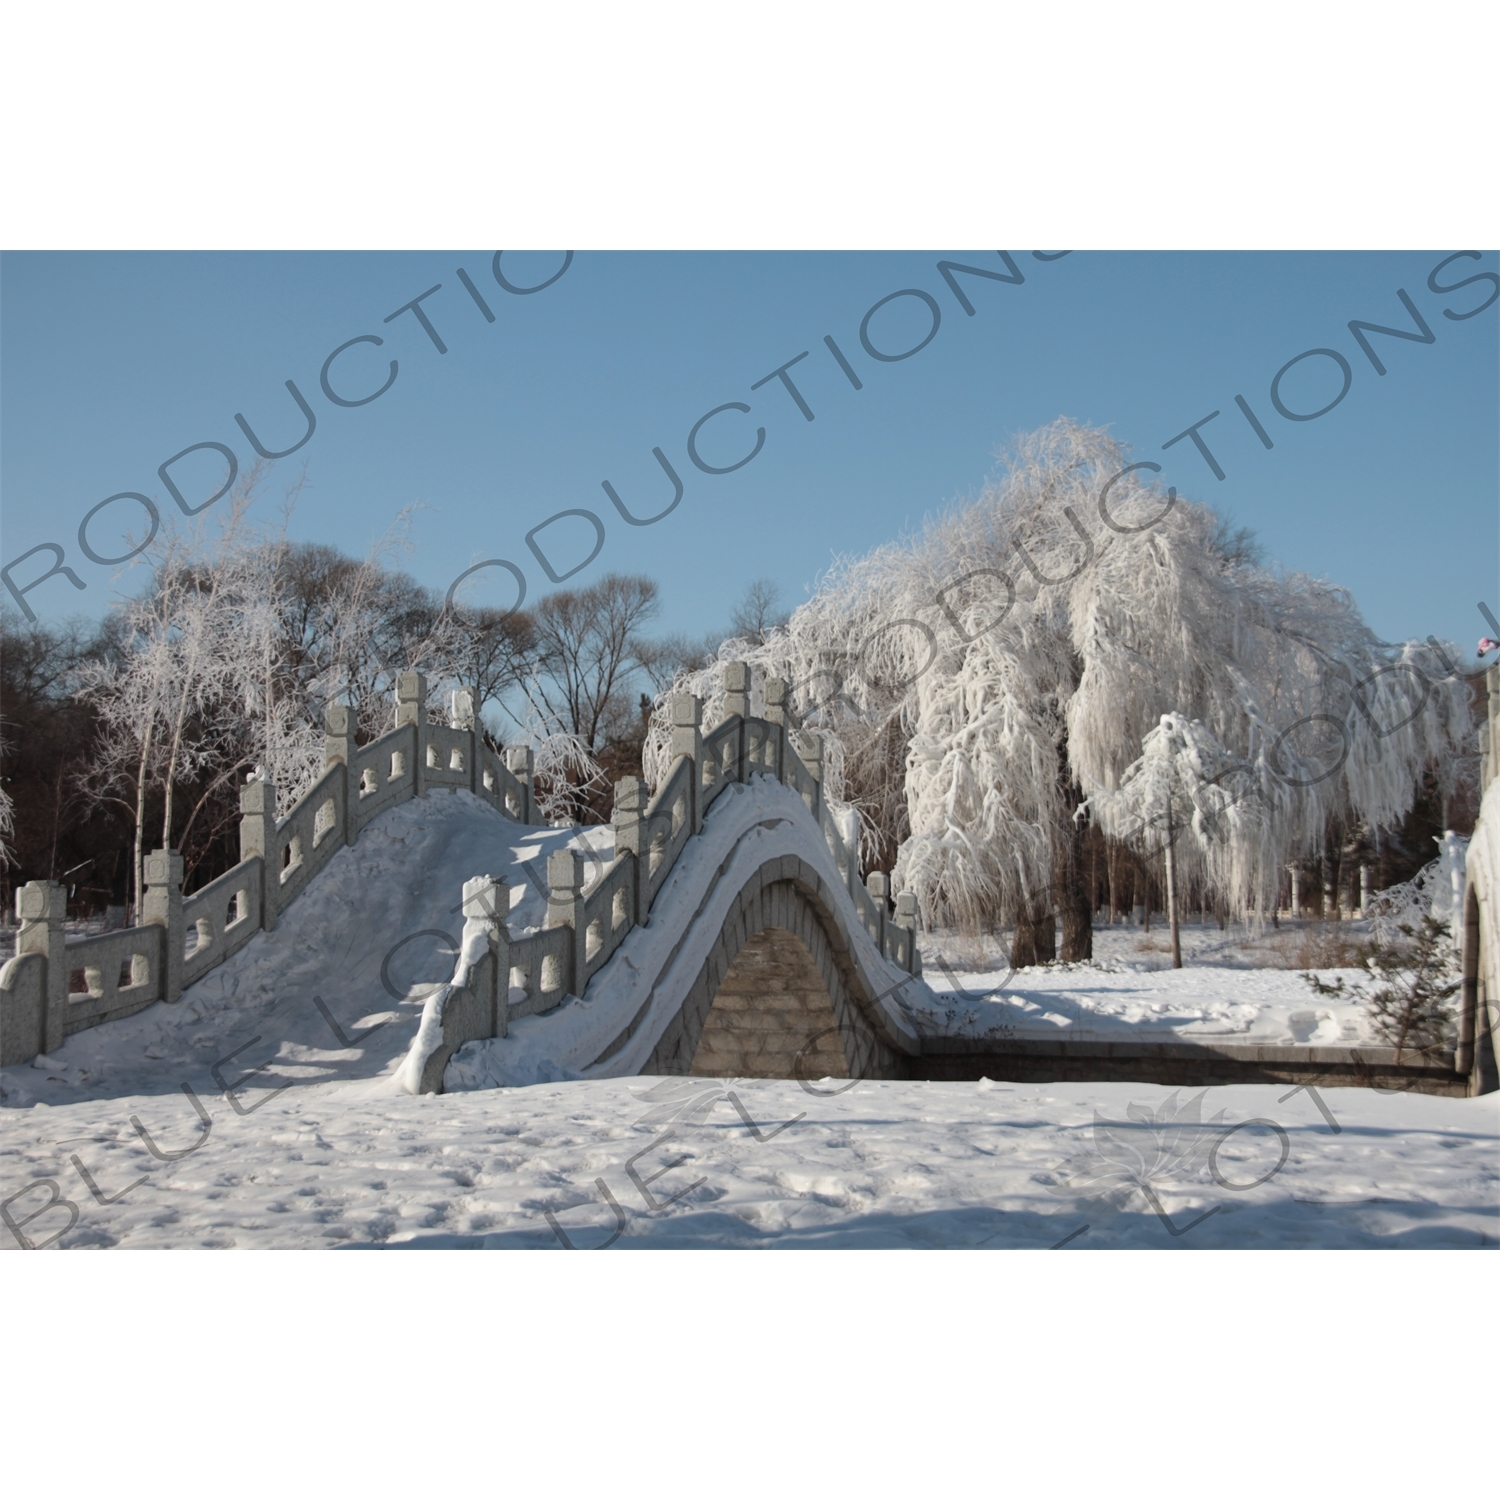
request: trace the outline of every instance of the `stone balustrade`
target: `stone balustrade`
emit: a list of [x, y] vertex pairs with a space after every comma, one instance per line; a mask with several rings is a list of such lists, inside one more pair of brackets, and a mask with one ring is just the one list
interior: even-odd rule
[[155, 1001], [170, 1001], [263, 930], [274, 930], [281, 913], [307, 888], [337, 849], [354, 843], [373, 817], [433, 788], [464, 788], [519, 823], [538, 822], [530, 747], [510, 747], [503, 758], [486, 745], [469, 709], [463, 729], [425, 723], [427, 684], [421, 673], [410, 672], [397, 678], [397, 727], [364, 747], [356, 746], [349, 706], [332, 704], [325, 715], [325, 773], [283, 817], [279, 817], [274, 784], [262, 776], [253, 776], [241, 790], [241, 861], [191, 896], [182, 895], [182, 856], [173, 850], [156, 850], [147, 859], [140, 926], [67, 942], [64, 936], [65, 892], [61, 885], [34, 880], [16, 893], [21, 925], [16, 956], [0, 969], [0, 1066], [16, 1065], [53, 1049], [72, 1033], [134, 1013]]

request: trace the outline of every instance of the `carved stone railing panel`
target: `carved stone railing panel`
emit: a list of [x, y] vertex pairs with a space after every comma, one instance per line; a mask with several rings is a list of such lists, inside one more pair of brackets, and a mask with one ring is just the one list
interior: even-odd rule
[[70, 978], [63, 1034], [70, 1035], [108, 1021], [133, 1014], [163, 998], [164, 957], [163, 944], [169, 932], [165, 926], [154, 924], [95, 935], [67, 943], [66, 954]]
[[186, 941], [183, 972], [183, 985], [190, 984], [242, 947], [262, 926], [263, 862], [259, 856], [252, 856], [182, 901]]
[[603, 873], [599, 881], [585, 897], [585, 909], [587, 925], [585, 985], [610, 958], [635, 924], [637, 864], [636, 855], [627, 853], [616, 858]]
[[[572, 975], [568, 972], [571, 962], [573, 934], [566, 926], [543, 929], [522, 939], [514, 940], [510, 948], [512, 998], [507, 1009], [510, 1020], [546, 1012], [560, 1004], [572, 990]], [[523, 990], [523, 998], [517, 1000], [514, 995], [515, 988]]]
[[267, 870], [267, 885], [278, 912], [291, 903], [343, 843], [335, 834], [344, 826], [346, 776], [342, 765], [332, 766], [294, 807], [288, 817], [278, 824]]
[[350, 767], [351, 835], [355, 837], [375, 817], [390, 808], [410, 800], [416, 793], [417, 732], [414, 726], [402, 726], [357, 750]]

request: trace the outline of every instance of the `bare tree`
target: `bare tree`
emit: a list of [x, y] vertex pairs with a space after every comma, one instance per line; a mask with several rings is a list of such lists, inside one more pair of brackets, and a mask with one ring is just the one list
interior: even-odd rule
[[769, 579], [762, 578], [753, 581], [747, 588], [731, 617], [732, 634], [737, 638], [748, 640], [757, 645], [764, 645], [772, 631], [784, 626], [789, 617], [787, 612], [778, 608], [781, 592], [778, 586]]
[[[237, 590], [227, 581], [241, 558], [240, 529], [262, 475], [259, 466], [240, 478], [222, 518], [217, 543], [204, 545], [205, 520], [187, 532], [164, 527], [140, 555], [152, 571], [151, 585], [139, 596], [121, 602], [119, 655], [83, 664], [80, 693], [96, 710], [101, 738], [100, 752], [86, 773], [92, 791], [129, 810], [134, 826], [133, 899], [138, 913], [143, 887], [144, 833], [147, 801], [152, 785], [159, 781], [163, 791], [163, 848], [170, 845], [174, 789], [180, 779], [193, 775], [215, 760], [226, 726], [208, 711], [224, 690], [234, 661], [226, 646], [226, 616]], [[192, 732], [203, 725], [213, 726], [207, 734]]]
[[638, 630], [658, 612], [658, 585], [647, 577], [609, 574], [587, 588], [557, 591], [543, 599], [534, 612], [536, 670], [522, 688], [536, 713], [550, 725], [574, 735], [591, 751], [599, 748], [601, 735], [612, 715], [618, 713], [622, 694], [628, 694], [631, 678], [647, 651]]
[[33, 876], [53, 878], [86, 855], [117, 847], [118, 833], [109, 808], [79, 792], [77, 778], [91, 752], [94, 722], [92, 711], [74, 697], [83, 662], [110, 654], [115, 640], [108, 621], [103, 628], [77, 618], [57, 626], [25, 621], [15, 610], [0, 611], [0, 701], [4, 710], [4, 734], [0, 744], [0, 810], [9, 808], [10, 831], [0, 833], [0, 896], [8, 904], [12, 872], [18, 881]]
[[447, 668], [453, 677], [474, 691], [476, 711], [488, 703], [500, 704], [529, 678], [536, 664], [537, 636], [532, 616], [522, 612], [479, 609], [461, 611], [458, 620], [459, 626]]
[[665, 692], [682, 674], [697, 671], [715, 656], [719, 643], [719, 636], [690, 637], [682, 632], [658, 639], [639, 641], [637, 648], [637, 661], [655, 693]]

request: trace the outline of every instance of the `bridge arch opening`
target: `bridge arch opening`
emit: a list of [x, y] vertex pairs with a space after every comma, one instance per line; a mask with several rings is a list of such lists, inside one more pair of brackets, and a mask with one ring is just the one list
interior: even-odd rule
[[840, 923], [824, 898], [820, 875], [793, 855], [768, 862], [740, 891], [722, 920], [721, 932], [640, 1072], [650, 1074], [814, 1079], [823, 1077], [886, 1078], [905, 1077], [905, 1059], [882, 1029], [874, 1004], [876, 997], [850, 954]]
[[851, 1077], [851, 1071], [833, 1001], [812, 954], [797, 936], [782, 927], [768, 927], [750, 937], [735, 957], [711, 1002], [690, 1068], [693, 1076], [735, 1078], [791, 1078], [799, 1064], [803, 1078]]

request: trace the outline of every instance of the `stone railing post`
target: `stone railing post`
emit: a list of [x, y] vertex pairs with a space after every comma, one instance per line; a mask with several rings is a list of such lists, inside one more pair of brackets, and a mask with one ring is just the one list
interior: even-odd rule
[[396, 687], [397, 710], [396, 715], [396, 727], [408, 724], [424, 725], [426, 721], [427, 680], [420, 671], [407, 671], [398, 675]]
[[724, 670], [725, 700], [725, 718], [738, 717], [740, 724], [736, 739], [736, 780], [743, 781], [748, 777], [746, 720], [750, 717], [750, 699], [751, 673], [747, 662], [732, 661], [725, 664]]
[[820, 819], [823, 805], [823, 763], [824, 749], [821, 736], [813, 731], [803, 731], [797, 738], [796, 750], [815, 783], [814, 804], [812, 810], [814, 817]]
[[495, 970], [495, 1037], [505, 1037], [508, 1033], [508, 1020], [510, 981], [512, 972], [511, 941], [508, 926], [509, 894], [504, 882], [498, 882], [504, 895], [499, 903], [494, 938]]
[[352, 765], [356, 748], [354, 712], [347, 703], [336, 701], [327, 705], [324, 715], [325, 733], [325, 768], [339, 762], [347, 767]]
[[48, 881], [30, 881], [16, 892], [16, 906], [20, 924], [17, 937], [16, 955], [38, 953], [46, 959], [46, 974], [43, 1021], [40, 1039], [42, 1052], [51, 1054], [63, 1041], [70, 976], [65, 950], [66, 888], [59, 883]]
[[571, 927], [573, 935], [571, 946], [572, 961], [571, 993], [580, 997], [586, 984], [587, 968], [586, 944], [587, 927], [583, 894], [584, 858], [575, 850], [566, 849], [551, 853], [547, 867], [549, 890], [546, 925], [550, 928]]
[[626, 776], [616, 783], [613, 818], [616, 856], [627, 851], [635, 856], [634, 906], [631, 914], [635, 925], [646, 926], [649, 918], [650, 839], [644, 815], [649, 801], [646, 783], [640, 777]]
[[424, 796], [426, 791], [427, 721], [427, 682], [425, 676], [416, 670], [399, 674], [396, 687], [397, 704], [396, 727], [411, 725], [415, 727], [414, 742], [413, 777], [414, 790], [417, 796]]
[[786, 758], [789, 700], [788, 684], [784, 678], [770, 677], [765, 681], [766, 721], [777, 727], [776, 765], [779, 779], [786, 781]]
[[878, 913], [878, 923], [877, 944], [882, 955], [886, 957], [885, 932], [888, 914], [889, 878], [885, 872], [871, 871], [866, 878], [865, 885]]
[[681, 755], [690, 757], [693, 763], [690, 774], [690, 810], [692, 831], [696, 834], [702, 830], [701, 791], [702, 732], [702, 699], [690, 694], [675, 694], [671, 700], [671, 719], [672, 727], [670, 749], [673, 766]]
[[481, 762], [483, 746], [476, 709], [476, 692], [467, 688], [454, 689], [451, 695], [450, 726], [467, 733], [468, 741], [466, 765], [469, 773], [470, 791], [476, 795], [483, 795], [483, 774]]
[[725, 701], [725, 716], [750, 717], [750, 704], [749, 697], [751, 681], [750, 669], [747, 663], [740, 661], [732, 661], [725, 664], [724, 671]]
[[240, 798], [241, 813], [240, 838], [241, 861], [258, 854], [263, 862], [261, 925], [264, 930], [273, 930], [276, 924], [280, 886], [280, 871], [275, 845], [277, 816], [275, 783], [259, 769], [248, 777]]
[[488, 1015], [489, 1035], [499, 1037], [507, 1036], [509, 982], [511, 969], [510, 937], [508, 929], [509, 889], [504, 880], [498, 876], [484, 875], [465, 881], [463, 888], [463, 910], [466, 922], [480, 922], [489, 930], [493, 972], [491, 991], [479, 997]]
[[324, 716], [325, 730], [325, 768], [341, 763], [344, 767], [344, 786], [342, 842], [347, 845], [354, 842], [355, 818], [354, 811], [358, 798], [357, 786], [351, 773], [356, 749], [355, 716], [348, 704], [335, 701], [326, 707]]
[[524, 790], [521, 821], [528, 826], [536, 824], [534, 774], [535, 755], [533, 747], [526, 745], [512, 745], [505, 748], [504, 758], [506, 767], [522, 784]]
[[181, 853], [168, 849], [157, 849], [145, 859], [146, 890], [142, 905], [143, 925], [159, 925], [165, 928], [163, 939], [162, 999], [168, 1003], [176, 1002], [181, 996], [185, 941], [182, 889], [184, 863]]
[[915, 976], [921, 976], [921, 961], [917, 946], [917, 928], [918, 924], [917, 899], [915, 892], [903, 891], [897, 895], [894, 923], [907, 929], [909, 933], [910, 953], [908, 971]]

